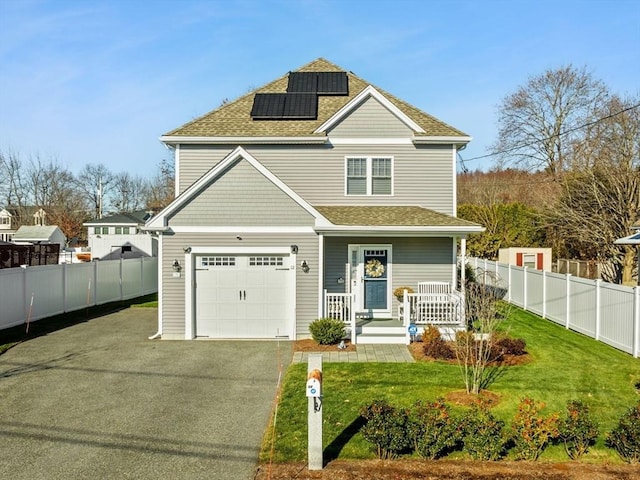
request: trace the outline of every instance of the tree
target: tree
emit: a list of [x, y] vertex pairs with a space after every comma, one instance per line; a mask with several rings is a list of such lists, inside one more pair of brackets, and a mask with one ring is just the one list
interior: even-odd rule
[[152, 180], [148, 183], [146, 198], [146, 207], [157, 212], [164, 208], [174, 199], [175, 193], [175, 176], [174, 163], [166, 160], [162, 160], [158, 167], [158, 171]]
[[107, 167], [102, 164], [87, 164], [81, 170], [77, 176], [76, 181], [77, 186], [83, 193], [86, 199], [91, 205], [94, 211], [94, 218], [102, 218], [105, 204], [105, 200], [109, 193], [114, 179], [113, 173], [109, 171]]
[[518, 246], [534, 247], [543, 245], [545, 232], [542, 223], [542, 217], [538, 211], [520, 203], [515, 202], [511, 203], [495, 203], [487, 205], [469, 204], [463, 204], [458, 207], [458, 217], [481, 224], [487, 229], [483, 233], [469, 235], [467, 248], [470, 255], [485, 258], [497, 258], [499, 248]]
[[114, 176], [112, 187], [113, 197], [110, 203], [113, 210], [118, 213], [131, 212], [144, 208], [146, 192], [146, 184], [145, 180], [138, 176], [132, 176], [127, 172], [123, 172]]
[[631, 283], [635, 254], [633, 247], [614, 245], [614, 241], [629, 234], [634, 223], [638, 221], [640, 212], [640, 99], [622, 99], [614, 95], [598, 113], [603, 120], [589, 127], [584, 141], [574, 145], [571, 172], [562, 183], [562, 194], [553, 211], [551, 220], [564, 238], [569, 248], [576, 257], [597, 259], [606, 267], [604, 279], [618, 283]]
[[513, 165], [533, 171], [547, 171], [555, 180], [566, 167], [572, 144], [578, 142], [583, 138], [584, 132], [580, 127], [596, 118], [608, 95], [606, 87], [601, 81], [594, 79], [584, 67], [579, 69], [570, 65], [553, 70], [547, 70], [541, 75], [531, 78], [513, 93], [504, 98], [498, 109], [498, 121], [499, 129], [498, 140], [492, 149], [499, 155], [500, 163]]

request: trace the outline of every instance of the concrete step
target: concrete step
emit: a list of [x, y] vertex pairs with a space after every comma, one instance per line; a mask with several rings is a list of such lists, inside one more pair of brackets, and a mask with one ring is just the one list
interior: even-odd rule
[[404, 333], [400, 334], [383, 334], [369, 333], [367, 334], [361, 334], [357, 335], [356, 340], [356, 344], [407, 344], [407, 338]]
[[400, 335], [405, 333], [406, 331], [405, 327], [399, 326], [394, 327], [384, 326], [373, 326], [363, 325], [361, 328], [361, 334], [383, 334]]

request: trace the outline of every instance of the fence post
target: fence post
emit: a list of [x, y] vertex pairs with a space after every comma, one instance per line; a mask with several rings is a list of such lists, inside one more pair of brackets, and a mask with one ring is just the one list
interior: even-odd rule
[[634, 290], [634, 317], [633, 321], [634, 327], [633, 329], [634, 333], [633, 356], [637, 359], [640, 355], [640, 287], [635, 285]]
[[508, 296], [508, 303], [511, 303], [512, 297], [511, 291], [512, 285], [512, 271], [511, 264], [509, 263], [507, 264], [508, 276], [507, 282], [508, 284], [507, 286], [508, 290], [507, 294]]
[[63, 263], [65, 264], [62, 264], [62, 281], [63, 303], [63, 312], [67, 313], [68, 303], [68, 286], [67, 263]]
[[571, 274], [567, 272], [566, 277], [566, 323], [565, 325], [566, 329], [570, 329], [570, 312], [571, 306], [570, 298], [571, 287], [570, 289], [571, 283]]
[[546, 313], [547, 307], [546, 303], [547, 298], [546, 285], [547, 282], [546, 271], [542, 269], [542, 318], [546, 320]]
[[528, 267], [524, 266], [526, 267], [523, 267], [523, 310], [527, 310], [527, 300], [528, 283], [527, 279]]
[[596, 278], [595, 283], [595, 294], [596, 292], [595, 298], [596, 306], [595, 304], [596, 311], [595, 340], [600, 340], [600, 333], [601, 311], [600, 313], [601, 299], [600, 297], [601, 293], [601, 280]]
[[121, 302], [124, 299], [123, 274], [124, 276], [123, 261], [122, 255], [120, 258], [119, 267], [120, 297]]

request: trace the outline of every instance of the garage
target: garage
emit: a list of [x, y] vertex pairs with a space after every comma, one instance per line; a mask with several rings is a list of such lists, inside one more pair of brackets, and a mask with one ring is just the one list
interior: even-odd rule
[[194, 260], [195, 274], [195, 336], [213, 338], [287, 338], [291, 337], [293, 315], [292, 274], [296, 273], [291, 268], [290, 255], [240, 254], [210, 255], [205, 254], [196, 256]]

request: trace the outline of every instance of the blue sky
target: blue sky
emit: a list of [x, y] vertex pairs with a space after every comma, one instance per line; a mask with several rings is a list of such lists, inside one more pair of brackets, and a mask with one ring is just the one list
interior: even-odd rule
[[[50, 158], [75, 171], [87, 163], [104, 163], [115, 173], [125, 171], [150, 178], [161, 159], [170, 158], [157, 137], [219, 106], [222, 100], [239, 96], [321, 56], [473, 136], [474, 140], [461, 154], [466, 160], [483, 155], [496, 138], [496, 105], [531, 76], [564, 65], [585, 66], [615, 93], [640, 95], [640, 3], [636, 0], [531, 1], [345, 0], [228, 1], [156, 0], [41, 0], [0, 0], [0, 150], [17, 152], [23, 159], [33, 155]], [[489, 168], [491, 159], [469, 160], [468, 168]]]

